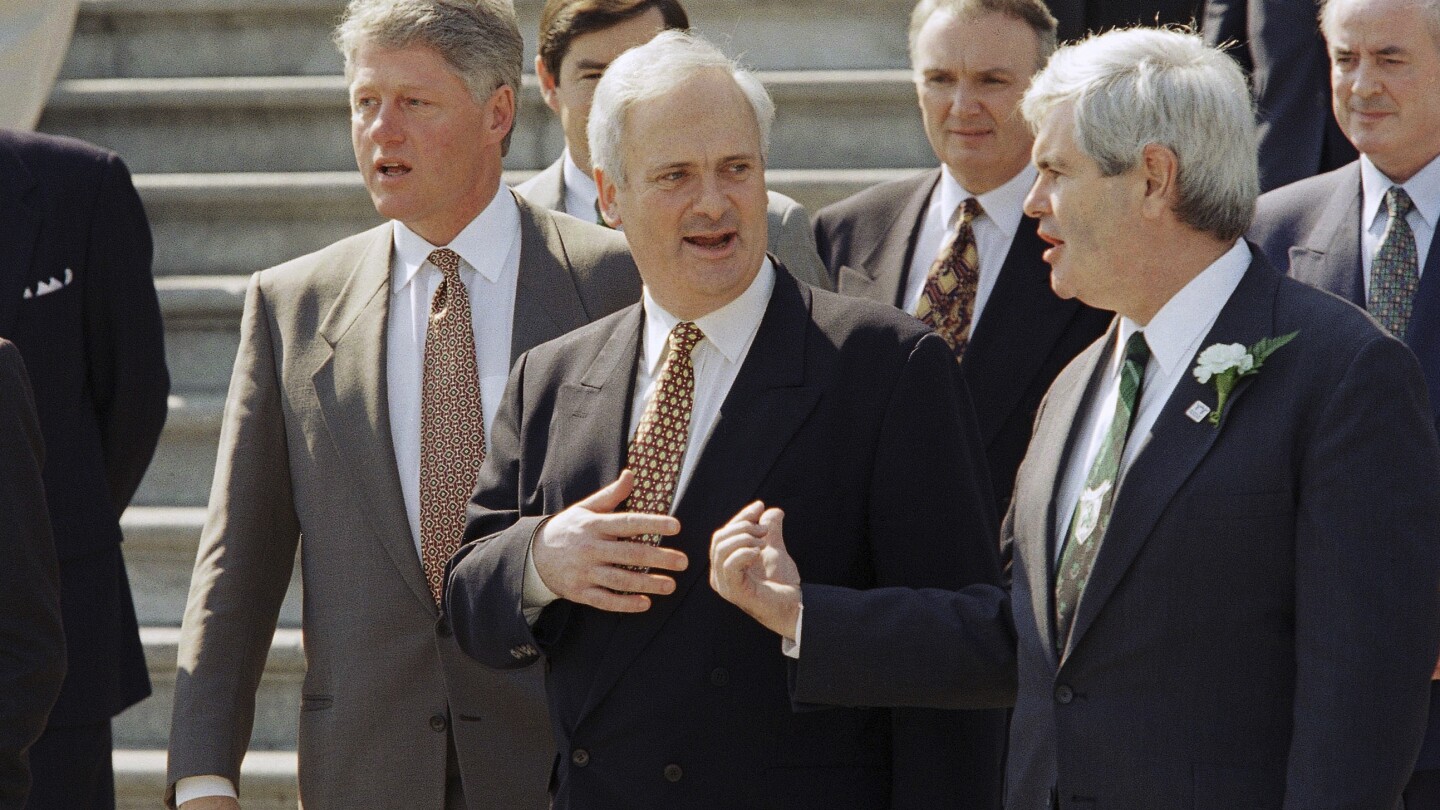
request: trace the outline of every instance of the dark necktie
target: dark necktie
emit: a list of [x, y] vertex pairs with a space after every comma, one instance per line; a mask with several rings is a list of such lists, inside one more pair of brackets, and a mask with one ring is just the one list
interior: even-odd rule
[[1393, 185], [1386, 193], [1385, 200], [1389, 218], [1381, 243], [1372, 263], [1367, 309], [1377, 321], [1397, 338], [1403, 340], [1409, 323], [1419, 282], [1419, 267], [1416, 243], [1406, 217], [1413, 208], [1413, 202], [1404, 189]]
[[1056, 575], [1056, 647], [1061, 653], [1065, 649], [1077, 607], [1090, 575], [1110, 518], [1125, 446], [1138, 404], [1138, 398], [1150, 352], [1142, 332], [1137, 331], [1127, 341], [1114, 415], [1086, 478], [1083, 490], [1074, 511], [1061, 553]]
[[437, 603], [441, 600], [444, 567], [460, 546], [464, 530], [466, 505], [475, 487], [484, 454], [484, 431], [477, 359], [468, 293], [459, 273], [460, 257], [453, 251], [443, 247], [432, 252], [426, 260], [443, 273], [431, 302], [424, 349], [421, 402], [419, 499], [422, 567]]
[[978, 251], [973, 230], [973, 220], [983, 212], [978, 200], [972, 197], [967, 199], [956, 209], [954, 225], [929, 271], [916, 312], [916, 317], [936, 331], [950, 346], [957, 359], [961, 359], [969, 340], [979, 280]]

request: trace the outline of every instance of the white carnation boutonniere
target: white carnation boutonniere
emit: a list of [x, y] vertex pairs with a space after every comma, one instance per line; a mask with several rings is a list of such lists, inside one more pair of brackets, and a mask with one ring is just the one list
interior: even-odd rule
[[1262, 339], [1248, 349], [1241, 344], [1213, 344], [1199, 354], [1193, 374], [1202, 385], [1213, 382], [1217, 395], [1217, 404], [1208, 417], [1212, 425], [1219, 426], [1225, 404], [1240, 379], [1257, 373], [1271, 354], [1288, 343], [1298, 335], [1298, 330], [1282, 336]]

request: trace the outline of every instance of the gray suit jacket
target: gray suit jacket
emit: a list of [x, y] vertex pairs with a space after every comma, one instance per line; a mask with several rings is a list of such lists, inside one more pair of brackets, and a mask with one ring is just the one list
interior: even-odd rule
[[[393, 454], [384, 375], [392, 226], [388, 223], [257, 275], [248, 289], [239, 350], [224, 418], [214, 485], [182, 630], [168, 779], [215, 773], [236, 781], [251, 731], [256, 691], [297, 547], [301, 547], [304, 590], [303, 619], [307, 665], [299, 727], [300, 792], [306, 808], [444, 807], [447, 731], [453, 732], [467, 800], [472, 807], [545, 808], [553, 751], [539, 672], [495, 673], [464, 657], [439, 617], [414, 547]], [[620, 235], [521, 202], [520, 272], [515, 307], [512, 356], [639, 299], [638, 276]]]
[[[811, 285], [830, 290], [834, 287], [819, 257], [807, 212], [798, 202], [782, 194], [769, 190], [768, 221], [768, 252], [778, 258], [794, 277]], [[563, 156], [535, 176], [513, 188], [516, 192], [534, 204], [556, 211], [564, 211], [564, 195]]]

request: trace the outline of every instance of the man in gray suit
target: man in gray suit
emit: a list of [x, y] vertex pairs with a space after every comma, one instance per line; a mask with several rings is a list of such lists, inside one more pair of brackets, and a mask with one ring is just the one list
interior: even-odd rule
[[637, 273], [621, 235], [533, 207], [500, 184], [502, 160], [514, 119], [523, 44], [507, 0], [353, 0], [334, 37], [346, 60], [356, 161], [384, 225], [254, 276], [249, 287], [210, 504], [183, 626], [169, 758], [170, 797], [185, 808], [232, 807], [254, 714], [254, 697], [301, 535], [307, 670], [300, 715], [299, 776], [301, 798], [307, 808], [545, 808], [553, 754], [539, 673], [494, 673], [463, 657], [438, 611], [440, 572], [463, 531], [463, 507], [478, 475], [485, 437], [515, 355], [639, 299]]
[[[548, 0], [541, 13], [536, 69], [545, 103], [559, 116], [567, 143], [565, 152], [552, 165], [514, 189], [535, 204], [589, 221], [604, 223], [596, 205], [598, 190], [594, 179], [586, 133], [592, 94], [607, 65], [625, 51], [646, 42], [662, 30], [689, 28], [689, 18], [679, 0]], [[834, 289], [817, 252], [808, 216], [803, 206], [785, 195], [768, 191], [768, 252], [777, 257], [798, 280], [827, 289]]]

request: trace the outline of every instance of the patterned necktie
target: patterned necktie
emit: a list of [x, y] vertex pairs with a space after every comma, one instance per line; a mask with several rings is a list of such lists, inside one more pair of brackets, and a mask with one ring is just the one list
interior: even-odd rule
[[445, 565], [460, 546], [464, 530], [466, 505], [476, 484], [484, 453], [484, 431], [478, 369], [469, 295], [459, 273], [460, 257], [453, 251], [442, 247], [432, 252], [426, 260], [444, 274], [431, 301], [424, 351], [421, 400], [420, 443], [421, 452], [419, 492], [422, 567], [438, 604], [441, 598]]
[[1372, 264], [1367, 308], [1374, 318], [1397, 338], [1404, 340], [1419, 283], [1418, 255], [1414, 236], [1405, 216], [1413, 209], [1413, 202], [1404, 189], [1393, 185], [1387, 192], [1385, 198], [1389, 221]]
[[1056, 573], [1056, 648], [1062, 653], [1067, 643], [1078, 603], [1086, 585], [1110, 519], [1116, 485], [1126, 442], [1132, 423], [1150, 352], [1142, 332], [1137, 331], [1127, 341], [1114, 416], [1085, 480], [1084, 488], [1073, 514]]
[[[694, 371], [691, 355], [695, 347], [705, 336], [693, 322], [680, 322], [669, 333], [669, 354], [659, 377], [653, 397], [646, 405], [629, 448], [627, 465], [635, 475], [635, 487], [621, 510], [657, 514], [669, 514], [688, 441], [694, 394]], [[632, 539], [652, 545], [659, 545], [660, 535], [647, 534]]]
[[973, 220], [984, 212], [977, 199], [970, 197], [956, 209], [954, 227], [930, 269], [916, 311], [916, 317], [936, 331], [950, 346], [958, 361], [962, 358], [969, 339], [979, 279], [978, 252], [973, 230]]

